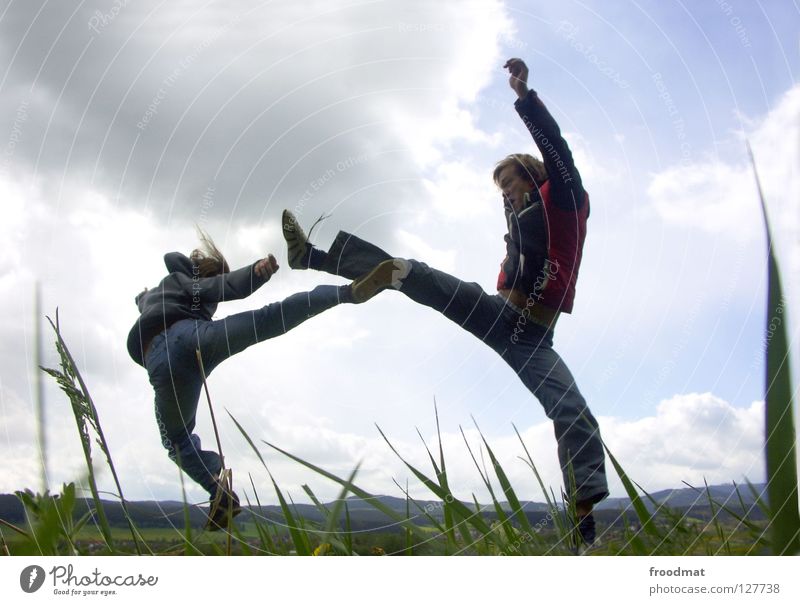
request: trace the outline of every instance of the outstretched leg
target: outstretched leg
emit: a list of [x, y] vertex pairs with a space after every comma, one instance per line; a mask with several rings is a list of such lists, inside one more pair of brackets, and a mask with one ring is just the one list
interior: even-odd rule
[[499, 297], [487, 294], [478, 283], [467, 282], [415, 260], [396, 259], [380, 248], [351, 234], [340, 231], [327, 253], [309, 246], [310, 268], [316, 269], [351, 279], [363, 278], [386, 261], [395, 261], [395, 269], [391, 268], [386, 284], [393, 282], [391, 273], [400, 278], [402, 283], [397, 284], [399, 291], [418, 303], [434, 309], [491, 346], [496, 338], [496, 328], [505, 305]]
[[201, 352], [206, 371], [210, 373], [217, 365], [229, 357], [255, 344], [284, 334], [311, 318], [339, 304], [352, 302], [350, 285], [339, 286], [321, 285], [308, 292], [295, 293], [283, 300], [252, 311], [241, 312], [222, 319], [200, 324], [197, 331], [197, 347]]

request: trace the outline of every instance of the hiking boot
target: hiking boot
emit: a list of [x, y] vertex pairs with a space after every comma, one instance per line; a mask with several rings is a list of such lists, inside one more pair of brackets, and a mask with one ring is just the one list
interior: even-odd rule
[[285, 209], [282, 215], [282, 232], [287, 244], [288, 265], [293, 269], [304, 270], [308, 268], [307, 255], [309, 246], [308, 242], [308, 238], [300, 226], [294, 214], [290, 211]]
[[400, 259], [389, 259], [380, 263], [370, 272], [352, 282], [351, 287], [352, 296], [355, 303], [362, 303], [375, 296], [379, 292], [388, 288], [399, 289], [402, 284], [402, 280], [407, 276], [410, 271], [411, 267], [407, 260]]
[[229, 528], [228, 521], [242, 512], [239, 499], [235, 492], [229, 490], [222, 485], [219, 485], [215, 496], [212, 500], [205, 529], [209, 531], [215, 531], [226, 530]]

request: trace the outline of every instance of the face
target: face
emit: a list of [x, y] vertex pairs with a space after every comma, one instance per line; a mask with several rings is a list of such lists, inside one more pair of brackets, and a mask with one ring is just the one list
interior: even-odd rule
[[524, 197], [526, 193], [531, 193], [535, 188], [534, 184], [530, 181], [520, 176], [515, 165], [506, 166], [499, 174], [497, 181], [504, 197], [508, 199], [515, 211], [522, 210], [524, 203]]

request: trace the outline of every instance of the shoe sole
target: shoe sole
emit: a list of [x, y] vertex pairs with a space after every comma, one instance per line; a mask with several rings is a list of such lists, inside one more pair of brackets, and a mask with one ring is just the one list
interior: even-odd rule
[[[289, 267], [293, 269], [306, 269], [300, 262], [305, 254], [305, 247], [307, 244], [307, 237], [300, 227], [295, 216], [289, 210], [284, 210], [282, 216], [282, 230], [283, 236], [287, 244], [287, 254]], [[293, 247], [303, 248], [302, 252], [297, 250], [293, 257], [289, 255], [289, 250]], [[302, 242], [302, 247], [299, 243]]]
[[393, 259], [389, 259], [380, 263], [370, 273], [354, 282], [352, 288], [352, 292], [353, 298], [356, 303], [361, 303], [367, 301], [381, 291], [390, 287], [393, 285], [394, 277], [398, 270]]
[[[226, 511], [222, 520], [223, 525], [219, 522], [209, 516], [205, 529], [208, 531], [219, 531], [229, 529], [227, 524], [229, 516], [228, 515], [228, 511]], [[242, 512], [242, 508], [240, 506], [233, 509], [230, 513], [230, 517], [231, 521]]]

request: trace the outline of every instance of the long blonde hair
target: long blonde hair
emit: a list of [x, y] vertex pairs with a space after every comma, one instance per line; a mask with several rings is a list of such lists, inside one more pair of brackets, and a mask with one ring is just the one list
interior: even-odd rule
[[200, 247], [192, 251], [190, 258], [193, 264], [197, 267], [200, 277], [210, 277], [230, 272], [230, 268], [224, 256], [214, 243], [210, 235], [199, 227], [197, 227], [198, 236], [201, 243]]

